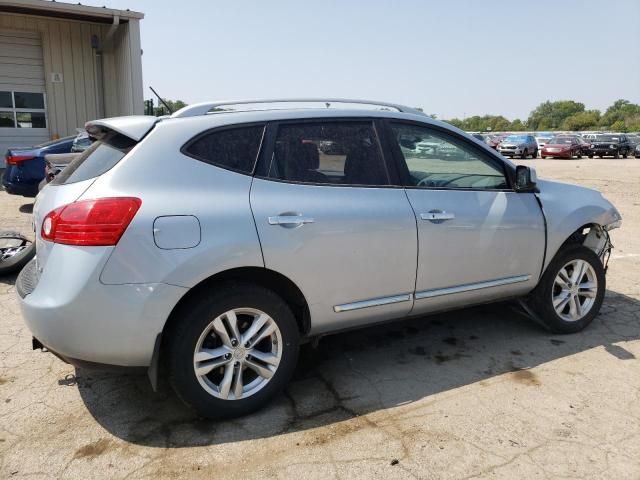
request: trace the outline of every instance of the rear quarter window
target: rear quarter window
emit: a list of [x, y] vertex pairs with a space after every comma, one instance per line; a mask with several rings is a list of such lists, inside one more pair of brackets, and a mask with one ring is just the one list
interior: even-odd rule
[[113, 132], [106, 135], [100, 140], [95, 142], [74, 160], [55, 177], [51, 183], [53, 185], [60, 185], [74, 183], [97, 177], [105, 173], [112, 168], [135, 146], [136, 142], [128, 137]]
[[188, 142], [182, 149], [183, 153], [197, 160], [213, 165], [241, 173], [251, 174], [254, 170], [264, 133], [265, 125], [246, 126], [220, 129], [204, 132]]

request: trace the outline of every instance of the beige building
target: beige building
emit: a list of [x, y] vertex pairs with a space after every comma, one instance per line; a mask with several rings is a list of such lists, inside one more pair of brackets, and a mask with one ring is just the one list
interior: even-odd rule
[[7, 146], [31, 145], [73, 134], [90, 119], [143, 113], [143, 93], [139, 21], [144, 17], [142, 13], [40, 0], [0, 0], [0, 146], [1, 164]]

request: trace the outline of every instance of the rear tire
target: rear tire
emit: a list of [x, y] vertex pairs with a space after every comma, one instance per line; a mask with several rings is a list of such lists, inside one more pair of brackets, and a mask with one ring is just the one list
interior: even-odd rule
[[555, 333], [575, 333], [580, 331], [590, 324], [599, 312], [604, 298], [606, 287], [606, 279], [603, 265], [599, 257], [590, 249], [582, 245], [570, 245], [563, 248], [550, 263], [538, 285], [532, 294], [532, 307], [544, 325], [551, 331]]
[[296, 321], [287, 303], [272, 291], [249, 283], [230, 283], [217, 288], [213, 293], [205, 292], [190, 300], [181, 308], [179, 322], [169, 332], [168, 359], [169, 381], [180, 398], [200, 415], [211, 419], [230, 418], [245, 415], [261, 408], [286, 386], [292, 376], [297, 362], [299, 347], [299, 334]]

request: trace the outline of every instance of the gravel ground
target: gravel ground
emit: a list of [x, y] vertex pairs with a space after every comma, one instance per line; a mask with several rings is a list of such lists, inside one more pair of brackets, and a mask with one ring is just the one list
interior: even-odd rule
[[[596, 187], [617, 205], [624, 218], [623, 228], [612, 233], [615, 248], [608, 275], [608, 292], [600, 315], [584, 333], [567, 336], [551, 335], [505, 305], [493, 305], [371, 328], [323, 339], [317, 350], [306, 347], [293, 384], [272, 405], [252, 416], [225, 423], [197, 420], [166, 387], [154, 395], [146, 378], [77, 370], [49, 354], [31, 351], [30, 335], [22, 321], [13, 284], [15, 277], [0, 280], [0, 478], [230, 478], [400, 478], [640, 478], [640, 177], [640, 160], [530, 160], [521, 162], [536, 165], [540, 176]], [[29, 231], [31, 202], [0, 192], [0, 227]]]

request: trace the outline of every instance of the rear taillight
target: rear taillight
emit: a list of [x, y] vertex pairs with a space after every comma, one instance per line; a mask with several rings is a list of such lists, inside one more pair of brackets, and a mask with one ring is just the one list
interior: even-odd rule
[[5, 157], [7, 165], [17, 165], [21, 162], [35, 158], [34, 156], [11, 156], [9, 155]]
[[57, 208], [46, 215], [42, 224], [41, 233], [41, 239], [61, 244], [87, 246], [109, 246], [116, 245], [134, 217], [142, 203], [139, 198], [131, 197], [114, 197], [79, 201]]

